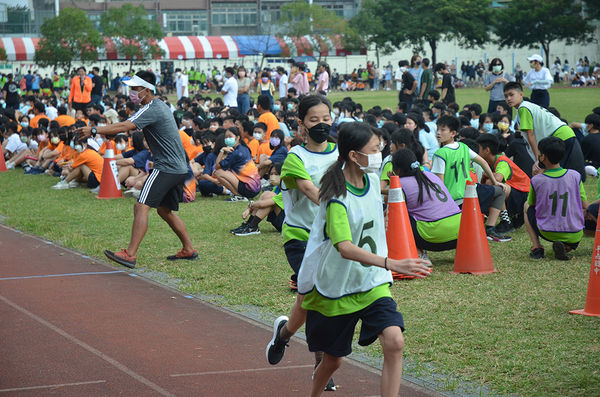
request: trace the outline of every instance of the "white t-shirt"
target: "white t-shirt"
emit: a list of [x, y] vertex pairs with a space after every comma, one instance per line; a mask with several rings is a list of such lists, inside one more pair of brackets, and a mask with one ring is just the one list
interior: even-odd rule
[[27, 148], [26, 144], [22, 143], [20, 137], [19, 133], [14, 133], [8, 138], [8, 142], [5, 148], [8, 152], [13, 153], [17, 153], [23, 150], [27, 149]]
[[[441, 156], [437, 156], [432, 166], [431, 172], [435, 174], [445, 174], [445, 161]], [[454, 142], [443, 147], [456, 150], [459, 146], [459, 142]], [[473, 160], [478, 154], [473, 151], [474, 150], [469, 149], [470, 159]]]
[[532, 83], [531, 90], [546, 90], [550, 88], [553, 82], [553, 78], [548, 68], [542, 67], [539, 72], [533, 69], [529, 72], [527, 74], [523, 80], [526, 86]]
[[399, 92], [401, 89], [402, 83], [402, 79], [403, 73], [400, 68], [397, 68], [394, 78], [396, 81], [396, 88]]
[[58, 115], [57, 110], [54, 106], [47, 105], [45, 109], [45, 113], [47, 117], [49, 117], [50, 120], [54, 120]]
[[279, 90], [280, 98], [284, 98], [287, 96], [287, 92], [288, 88], [287, 89], [288, 81], [288, 75], [284, 74], [280, 76], [279, 81]]
[[223, 101], [225, 106], [230, 107], [236, 107], [238, 106], [237, 102], [238, 84], [237, 80], [232, 76], [226, 81], [222, 89], [223, 92], [226, 92], [223, 97]]

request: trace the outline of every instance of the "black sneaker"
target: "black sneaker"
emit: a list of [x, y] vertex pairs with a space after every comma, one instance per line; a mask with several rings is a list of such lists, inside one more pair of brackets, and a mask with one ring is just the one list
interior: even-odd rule
[[566, 248], [563, 242], [559, 241], [555, 241], [554, 243], [553, 241], [553, 248], [555, 256], [555, 258], [559, 260], [563, 260], [567, 261], [571, 258], [567, 255]]
[[512, 224], [512, 222], [504, 220], [501, 220], [498, 225], [495, 226], [497, 232], [501, 234], [507, 233], [511, 233], [515, 231], [515, 229]]
[[336, 391], [336, 386], [333, 380], [333, 378], [329, 378], [331, 379], [328, 382], [328, 383], [325, 388], [325, 391]]
[[225, 200], [225, 202], [247, 202], [249, 201], [248, 198], [247, 198], [243, 196], [235, 196], [235, 195], [230, 198]]
[[512, 240], [512, 237], [507, 235], [503, 235], [499, 233], [498, 232], [495, 227], [491, 226], [487, 227], [486, 228], [487, 239], [490, 241], [503, 242], [507, 242]]
[[542, 248], [532, 248], [532, 250], [530, 253], [530, 257], [533, 259], [540, 259], [545, 258], [544, 250], [543, 246]]
[[513, 215], [513, 217], [511, 219], [514, 229], [518, 229], [524, 225], [525, 224], [524, 217], [524, 213], [518, 213], [520, 214]]
[[234, 234], [238, 233], [242, 231], [249, 225], [248, 222], [243, 222], [240, 226], [229, 231], [233, 234]]
[[280, 316], [275, 320], [274, 325], [274, 330], [273, 337], [267, 347], [266, 352], [266, 356], [268, 360], [271, 365], [275, 365], [279, 363], [283, 357], [285, 352], [285, 348], [288, 347], [289, 340], [282, 340], [280, 337], [280, 332], [283, 326], [288, 322], [289, 318], [286, 316]]
[[252, 226], [248, 224], [244, 229], [235, 233], [233, 233], [237, 236], [246, 236], [260, 234], [260, 230], [258, 226]]

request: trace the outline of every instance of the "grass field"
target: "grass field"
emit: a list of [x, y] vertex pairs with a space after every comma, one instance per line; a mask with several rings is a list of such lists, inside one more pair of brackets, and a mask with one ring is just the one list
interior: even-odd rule
[[[531, 244], [523, 227], [510, 243], [491, 243], [492, 256], [499, 273], [484, 276], [452, 275], [454, 251], [430, 254], [435, 272], [427, 279], [396, 283], [391, 289], [406, 322], [406, 358], [416, 363], [433, 364], [437, 371], [487, 386], [499, 393], [526, 396], [600, 396], [600, 319], [567, 314], [571, 310], [584, 307], [593, 245], [593, 238], [585, 237], [569, 263], [553, 260], [551, 245], [546, 243], [547, 259], [532, 261], [528, 255]], [[155, 212], [151, 213], [148, 232], [138, 255], [138, 266], [167, 273], [172, 278], [181, 279], [180, 289], [190, 293], [221, 296], [217, 303], [230, 306], [254, 305], [271, 314], [288, 313], [296, 296], [286, 288], [291, 271], [281, 246], [281, 236], [266, 221], [261, 226], [262, 234], [248, 237], [236, 237], [228, 231], [239, 225], [245, 204], [198, 197], [194, 203], [182, 205], [180, 213], [202, 258], [197, 262], [171, 263], [164, 258], [180, 249], [177, 238]], [[97, 200], [85, 189], [58, 191], [49, 189], [57, 180], [46, 176], [23, 176], [22, 170], [0, 173], [0, 219], [5, 224], [43, 237], [101, 259], [104, 249], [116, 250], [127, 246], [132, 222], [134, 199]], [[569, 121], [580, 120], [600, 101], [600, 90], [565, 90], [551, 91], [552, 102]], [[395, 104], [395, 92], [352, 93], [353, 98], [367, 109], [377, 103], [383, 106]], [[487, 95], [479, 90], [457, 90], [459, 103], [476, 102], [487, 104]], [[585, 186], [590, 201], [595, 199], [598, 180], [590, 177]], [[380, 347], [378, 343], [361, 351], [374, 357], [381, 356]], [[345, 95], [332, 92], [332, 101]]]

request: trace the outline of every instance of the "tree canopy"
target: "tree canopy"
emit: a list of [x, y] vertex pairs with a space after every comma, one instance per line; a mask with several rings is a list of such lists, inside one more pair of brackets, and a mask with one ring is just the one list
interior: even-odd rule
[[582, 16], [582, 5], [571, 0], [530, 0], [526, 1], [510, 1], [507, 7], [499, 11], [495, 32], [498, 37], [498, 44], [503, 47], [532, 48], [542, 45], [546, 58], [546, 65], [549, 65], [550, 45], [553, 41], [564, 40], [567, 44], [582, 43], [589, 43], [593, 41], [593, 28], [588, 17]]
[[118, 38], [114, 40], [117, 51], [130, 59], [130, 70], [134, 59], [142, 60], [147, 59], [151, 59], [165, 53], [157, 43], [163, 38], [163, 32], [160, 26], [156, 21], [149, 19], [147, 12], [142, 4], [136, 8], [128, 2], [119, 8], [115, 7], [111, 8], [101, 16], [100, 25], [103, 35]]
[[298, 49], [299, 55], [311, 51], [318, 51], [320, 60], [322, 49], [330, 47], [327, 44], [329, 40], [340, 40], [334, 36], [340, 36], [344, 31], [345, 22], [334, 12], [326, 9], [317, 4], [309, 4], [303, 0], [299, 0], [292, 3], [286, 4], [280, 8], [281, 15], [280, 19], [276, 22], [278, 37], [286, 36], [296, 38], [300, 38], [303, 36], [312, 36], [314, 40], [302, 45]]
[[34, 59], [36, 63], [43, 67], [60, 67], [70, 71], [72, 63], [77, 60], [86, 61], [92, 61], [98, 58], [97, 48], [104, 43], [98, 31], [87, 17], [84, 10], [78, 10], [68, 7], [60, 11], [59, 16], [45, 20], [40, 29], [42, 37], [39, 42], [36, 50]]

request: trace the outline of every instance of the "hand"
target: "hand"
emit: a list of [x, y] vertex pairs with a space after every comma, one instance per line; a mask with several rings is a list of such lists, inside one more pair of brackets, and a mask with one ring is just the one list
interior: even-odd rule
[[148, 167], [151, 171], [153, 169], [154, 165], [153, 161], [149, 161], [148, 163]]
[[396, 260], [388, 258], [387, 261], [387, 265], [388, 269], [396, 272], [402, 274], [410, 276], [414, 276], [418, 278], [424, 278], [430, 274], [432, 270], [431, 268], [425, 265], [431, 265], [431, 262], [421, 259], [414, 259]]
[[536, 161], [533, 167], [532, 168], [532, 175], [534, 176], [543, 173], [543, 168], [542, 170], [539, 166], [539, 161]]
[[504, 192], [504, 193], [508, 193], [509, 189], [508, 185], [504, 184], [505, 183], [496, 182], [496, 185], [501, 187]]
[[225, 147], [220, 150], [225, 154], [228, 154], [232, 152], [233, 152], [234, 148], [230, 147]]
[[387, 176], [391, 179], [392, 176], [395, 176], [394, 172], [390, 170], [390, 171], [387, 172]]
[[242, 217], [245, 221], [249, 215], [251, 210], [249, 209], [251, 208], [248, 208], [243, 212]]
[[93, 127], [82, 127], [78, 129], [77, 129], [73, 132], [78, 133], [79, 133], [79, 139], [81, 140], [85, 138], [90, 138], [92, 134], [91, 133], [91, 128]]

